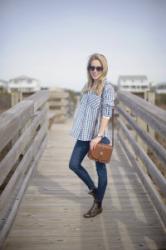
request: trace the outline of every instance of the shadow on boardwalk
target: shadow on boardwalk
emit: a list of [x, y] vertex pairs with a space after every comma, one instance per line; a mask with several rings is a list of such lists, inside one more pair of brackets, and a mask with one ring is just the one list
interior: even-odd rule
[[[68, 165], [70, 157], [74, 144], [74, 140], [69, 135], [69, 131], [71, 124], [70, 120], [65, 124], [58, 124], [54, 125], [49, 133], [48, 144], [40, 162], [31, 180], [17, 215], [15, 222], [9, 235], [4, 248], [5, 250], [26, 249], [38, 249], [42, 250], [47, 249], [62, 250], [87, 250], [91, 249], [112, 250], [133, 250], [137, 249], [152, 250], [164, 250], [166, 245], [165, 231], [146, 191], [142, 185], [133, 167], [129, 163], [117, 141], [114, 150], [111, 164], [107, 166], [108, 174], [108, 184], [103, 206], [103, 213], [94, 218], [88, 219], [83, 218], [82, 214], [88, 210], [92, 203], [92, 198], [87, 194], [88, 190], [78, 177], [69, 169]], [[97, 182], [97, 178], [94, 163], [85, 158], [82, 164]]]

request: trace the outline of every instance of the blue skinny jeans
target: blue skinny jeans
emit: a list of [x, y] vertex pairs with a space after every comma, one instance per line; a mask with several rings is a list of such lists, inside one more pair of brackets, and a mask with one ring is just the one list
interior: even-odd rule
[[[91, 190], [95, 188], [96, 188], [94, 183], [87, 171], [83, 167], [81, 164], [81, 163], [88, 152], [90, 147], [90, 141], [85, 141], [77, 140], [74, 147], [69, 163], [69, 168], [77, 174], [82, 181], [86, 184], [90, 191]], [[105, 163], [101, 163], [97, 161], [95, 161], [97, 174], [98, 174], [98, 185], [96, 194], [98, 202], [102, 202], [106, 190], [107, 182], [107, 172], [106, 165]]]

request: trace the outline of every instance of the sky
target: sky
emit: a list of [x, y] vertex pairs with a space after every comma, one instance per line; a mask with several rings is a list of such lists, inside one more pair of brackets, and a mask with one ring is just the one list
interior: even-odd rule
[[22, 75], [26, 75], [40, 80], [43, 86], [57, 86], [71, 89], [79, 91], [87, 80], [87, 76], [86, 67], [89, 56], [94, 53], [101, 53], [105, 55], [107, 59], [109, 68], [107, 78], [112, 84], [117, 84], [119, 75], [146, 75], [149, 81], [154, 84], [166, 80], [166, 0], [95, 0], [68, 0], [0, 0], [0, 79], [8, 80]]

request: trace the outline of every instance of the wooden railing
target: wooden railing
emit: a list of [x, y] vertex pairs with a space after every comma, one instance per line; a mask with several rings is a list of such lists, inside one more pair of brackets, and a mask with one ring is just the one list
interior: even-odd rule
[[48, 106], [47, 108], [48, 91], [40, 91], [20, 102], [10, 109], [0, 115], [0, 248], [3, 243], [9, 231], [24, 193], [31, 175], [42, 153], [46, 143], [48, 126], [47, 117]]
[[[163, 110], [139, 97], [128, 92], [122, 91], [117, 91], [117, 98], [119, 102], [117, 109], [119, 113], [118, 124], [118, 138], [121, 144], [125, 150], [133, 166], [135, 166], [138, 173], [156, 208], [164, 223], [166, 224], [166, 181], [165, 177], [166, 169], [166, 148], [158, 142], [160, 141], [156, 139], [156, 132], [162, 139], [166, 140], [166, 111]], [[154, 162], [148, 154], [148, 148], [152, 151], [158, 161], [162, 163], [163, 171], [157, 167], [159, 165], [154, 163]]]

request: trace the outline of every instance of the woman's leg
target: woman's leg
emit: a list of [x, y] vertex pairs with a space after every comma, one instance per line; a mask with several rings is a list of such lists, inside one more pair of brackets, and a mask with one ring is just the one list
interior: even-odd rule
[[90, 189], [94, 189], [95, 187], [94, 183], [86, 170], [81, 166], [81, 162], [82, 162], [85, 156], [88, 152], [89, 151], [89, 147], [90, 141], [85, 141], [77, 140], [74, 147], [69, 163], [69, 168], [75, 172], [82, 180], [88, 187]]
[[88, 212], [83, 215], [86, 218], [90, 218], [95, 216], [101, 213], [102, 211], [102, 201], [104, 197], [105, 189], [106, 191], [107, 181], [107, 174], [106, 165], [104, 163], [96, 162], [96, 168], [98, 176], [98, 187], [95, 194], [95, 198], [92, 206]]
[[96, 163], [96, 168], [98, 176], [98, 185], [97, 192], [96, 197], [97, 195], [97, 199], [99, 202], [103, 202], [101, 201], [103, 200], [107, 185], [107, 173], [106, 164], [98, 162], [97, 160]]

